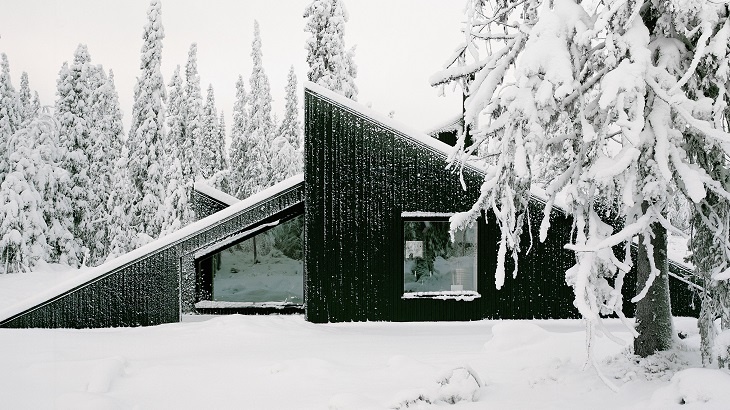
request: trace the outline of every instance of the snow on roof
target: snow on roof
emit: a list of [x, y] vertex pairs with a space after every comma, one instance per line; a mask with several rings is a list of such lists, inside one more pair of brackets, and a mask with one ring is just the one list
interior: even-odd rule
[[234, 204], [240, 201], [239, 199], [215, 188], [209, 185], [202, 180], [194, 182], [194, 189], [199, 192], [208, 196], [220, 202], [229, 206]]
[[463, 114], [458, 114], [438, 124], [425, 131], [425, 133], [431, 136], [435, 136], [439, 133], [448, 131], [461, 130], [463, 127]]
[[[456, 148], [438, 140], [423, 132], [412, 128], [398, 121], [388, 117], [352, 100], [323, 87], [305, 80], [303, 88], [330, 100], [335, 103], [383, 125], [405, 138], [415, 141], [448, 158]], [[477, 170], [481, 172], [485, 172], [485, 168], [474, 163], [467, 164], [472, 166]]]
[[236, 203], [216, 213], [184, 227], [172, 233], [96, 267], [88, 268], [83, 268], [81, 273], [45, 291], [23, 300], [7, 308], [0, 310], [0, 322], [64, 294], [76, 288], [89, 283], [104, 276], [105, 274], [129, 264], [146, 255], [173, 245], [205, 229], [220, 223], [242, 211], [256, 204], [269, 197], [288, 190], [303, 182], [303, 174], [298, 174], [262, 191]]

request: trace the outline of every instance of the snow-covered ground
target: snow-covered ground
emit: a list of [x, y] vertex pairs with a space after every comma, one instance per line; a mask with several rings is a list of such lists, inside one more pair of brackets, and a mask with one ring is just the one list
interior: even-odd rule
[[[629, 355], [626, 348], [599, 336], [594, 349], [602, 373], [619, 391], [613, 392], [592, 368], [585, 369], [585, 334], [581, 320], [448, 322], [432, 323], [363, 323], [311, 324], [299, 316], [230, 316], [221, 317], [187, 316], [184, 322], [154, 327], [83, 330], [0, 329], [0, 409], [112, 409], [117, 408], [160, 409], [376, 409], [403, 408], [509, 409], [694, 408], [727, 409], [730, 402], [730, 372], [699, 366], [699, 338], [694, 318], [675, 318], [676, 331], [683, 336], [674, 350], [643, 361]], [[32, 274], [0, 275], [0, 311], [59, 283], [74, 280], [85, 272], [49, 265]], [[608, 327], [629, 344], [629, 333], [616, 321], [608, 319]]]
[[42, 261], [33, 273], [0, 274], [0, 311], [14, 305], [27, 299], [32, 298], [39, 293], [55, 287], [58, 285], [73, 279], [85, 272], [85, 270], [71, 269], [68, 266], [55, 264], [48, 264]]
[[[698, 369], [697, 334], [693, 319], [676, 319], [677, 328], [688, 334], [682, 348], [653, 360], [638, 361], [622, 352], [624, 348], [604, 338], [598, 338], [596, 350], [604, 375], [619, 387], [617, 394], [610, 390], [592, 369], [584, 370], [584, 334], [581, 321], [485, 321], [449, 323], [365, 323], [311, 324], [299, 316], [232, 316], [210, 318], [202, 316], [186, 317], [187, 322], [153, 327], [88, 330], [0, 330], [0, 407], [16, 409], [102, 409], [125, 408], [152, 409], [376, 409], [400, 408], [509, 409], [545, 409], [686, 408], [726, 408], [730, 400], [730, 377], [725, 371]], [[616, 321], [609, 324], [624, 340], [629, 338]]]

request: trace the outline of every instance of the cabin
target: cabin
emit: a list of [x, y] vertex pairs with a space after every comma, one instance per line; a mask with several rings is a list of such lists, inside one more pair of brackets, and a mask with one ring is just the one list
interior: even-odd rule
[[[304, 100], [305, 111], [304, 172], [241, 201], [203, 184], [195, 184], [194, 205], [198, 220], [180, 230], [88, 271], [71, 281], [0, 312], [0, 328], [54, 327], [79, 328], [153, 325], [180, 321], [183, 314], [242, 314], [303, 313], [307, 321], [318, 323], [353, 321], [456, 321], [489, 319], [578, 318], [571, 288], [564, 283], [564, 271], [574, 264], [574, 255], [562, 247], [570, 236], [572, 221], [562, 210], [553, 209], [548, 240], [540, 243], [536, 227], [524, 229], [523, 243], [530, 243], [519, 257], [520, 271], [516, 279], [508, 275], [502, 290], [495, 289], [495, 270], [499, 230], [489, 213], [483, 215], [474, 226], [456, 233], [453, 242], [449, 234], [449, 216], [470, 208], [477, 196], [485, 171], [474, 165], [464, 166], [465, 191], [455, 173], [447, 167], [451, 146], [439, 138], [413, 130], [312, 83], [305, 83]], [[677, 262], [670, 262], [672, 309], [675, 316], [697, 316], [696, 287], [686, 279], [691, 271]], [[530, 221], [540, 221], [545, 201], [534, 195], [529, 204]], [[626, 285], [624, 311], [631, 316], [634, 308], [629, 301], [636, 290]], [[439, 132], [452, 132], [460, 126], [457, 120]], [[625, 283], [632, 283], [635, 272], [629, 273]]]

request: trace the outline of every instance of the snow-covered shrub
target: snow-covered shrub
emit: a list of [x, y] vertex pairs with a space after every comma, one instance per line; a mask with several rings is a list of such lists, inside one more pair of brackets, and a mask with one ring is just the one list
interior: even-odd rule
[[478, 392], [484, 385], [477, 373], [468, 366], [464, 366], [448, 370], [444, 373], [434, 385], [429, 388], [412, 391], [401, 392], [396, 404], [390, 408], [396, 409], [419, 408], [426, 404], [448, 404], [452, 405], [463, 401], [470, 402], [474, 402], [479, 399]]

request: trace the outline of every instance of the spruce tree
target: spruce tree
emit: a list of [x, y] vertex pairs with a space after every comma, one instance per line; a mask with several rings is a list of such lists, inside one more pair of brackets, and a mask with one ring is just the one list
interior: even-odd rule
[[304, 16], [307, 20], [305, 31], [311, 34], [307, 40], [306, 47], [308, 51], [307, 60], [309, 67], [308, 76], [309, 80], [353, 100], [357, 100], [357, 88], [354, 82], [357, 72], [356, 66], [354, 62], [354, 48], [345, 52], [345, 25], [349, 17], [342, 0], [315, 0], [304, 10]]
[[32, 270], [39, 261], [44, 260], [48, 257], [48, 248], [45, 235], [47, 228], [43, 216], [41, 196], [35, 188], [33, 180], [38, 173], [39, 157], [33, 153], [32, 142], [27, 134], [27, 129], [21, 129], [11, 137], [7, 144], [9, 171], [0, 185], [0, 272], [4, 273], [27, 272]]
[[32, 158], [35, 162], [35, 174], [31, 182], [41, 198], [41, 209], [46, 228], [45, 234], [48, 250], [46, 261], [52, 263], [58, 263], [69, 266], [79, 266], [82, 256], [79, 251], [78, 244], [71, 231], [73, 224], [73, 214], [72, 201], [69, 194], [70, 177], [67, 171], [61, 167], [63, 158], [59, 138], [59, 123], [55, 118], [46, 113], [41, 113], [33, 118], [22, 132], [32, 147]]
[[88, 246], [90, 250], [90, 265], [95, 266], [105, 261], [109, 252], [111, 241], [110, 233], [111, 229], [111, 216], [112, 210], [109, 206], [109, 199], [112, 194], [115, 169], [115, 165], [121, 156], [123, 142], [123, 134], [122, 117], [114, 82], [114, 76], [111, 69], [108, 78], [104, 73], [103, 68], [98, 66], [96, 79], [97, 85], [93, 90], [91, 107], [92, 114], [91, 133], [94, 144], [92, 148], [90, 173], [92, 177], [93, 197], [91, 238], [92, 242]]
[[185, 120], [184, 127], [184, 141], [181, 153], [181, 160], [183, 168], [183, 175], [186, 180], [194, 182], [197, 177], [200, 173], [199, 165], [200, 159], [200, 148], [196, 146], [197, 142], [201, 140], [202, 128], [203, 102], [199, 76], [197, 68], [197, 44], [193, 43], [190, 47], [186, 69], [185, 99], [186, 101], [184, 109]]
[[86, 45], [80, 44], [74, 54], [74, 59], [71, 65], [63, 64], [57, 83], [57, 97], [55, 113], [60, 122], [60, 145], [63, 153], [62, 166], [70, 176], [68, 191], [72, 207], [72, 225], [70, 229], [76, 242], [75, 253], [82, 255], [81, 260], [82, 265], [88, 263], [89, 247], [93, 241], [92, 222], [93, 197], [96, 193], [92, 186], [92, 180], [89, 174], [93, 142], [91, 133], [92, 125], [92, 114], [91, 105], [94, 82], [95, 69], [91, 64], [91, 59]]
[[166, 141], [173, 141], [175, 144], [169, 144], [170, 149], [166, 151], [168, 155], [180, 159], [182, 165], [183, 152], [186, 148], [185, 141], [185, 93], [182, 78], [180, 74], [180, 66], [178, 65], [173, 73], [173, 75], [168, 85], [168, 92], [169, 90], [166, 118], [167, 124], [167, 136]]
[[166, 153], [162, 161], [162, 178], [165, 184], [165, 197], [158, 212], [161, 228], [161, 236], [174, 232], [189, 222], [192, 218], [192, 210], [188, 203], [188, 195], [190, 184], [186, 184], [182, 171], [182, 166], [180, 161], [179, 136], [182, 128], [180, 110], [181, 96], [180, 91], [182, 91], [178, 67], [170, 84], [170, 104], [168, 108], [168, 132], [165, 138], [164, 148]]
[[131, 126], [127, 143], [129, 151], [129, 167], [131, 182], [135, 193], [134, 210], [132, 217], [132, 223], [139, 236], [138, 244], [141, 245], [159, 236], [161, 227], [159, 223], [158, 212], [161, 206], [165, 192], [162, 176], [161, 164], [164, 153], [164, 133], [165, 112], [164, 107], [165, 89], [160, 68], [162, 56], [162, 41], [164, 37], [164, 31], [161, 20], [161, 4], [159, 0], [152, 0], [148, 9], [148, 20], [144, 27], [140, 66], [141, 72], [135, 87]]
[[19, 91], [19, 118], [21, 126], [26, 126], [38, 113], [38, 107], [35, 102], [31, 93], [27, 71], [21, 74], [21, 79]]
[[[277, 174], [276, 183], [298, 173], [302, 172], [303, 163], [302, 142], [302, 129], [299, 120], [297, 81], [293, 65], [289, 71], [286, 89], [286, 98], [285, 113], [276, 138], [274, 141], [272, 149], [274, 157], [277, 158], [274, 162], [278, 162], [274, 168], [274, 173]], [[284, 139], [280, 141], [276, 140]]]
[[219, 134], [216, 141], [218, 154], [217, 153], [219, 171], [216, 172], [209, 180], [210, 185], [224, 192], [228, 192], [230, 189], [230, 165], [228, 160], [229, 156], [225, 146], [226, 136], [226, 129], [224, 113], [222, 110], [219, 117], [217, 129]]
[[247, 153], [251, 148], [249, 143], [250, 141], [246, 136], [246, 131], [248, 123], [247, 96], [243, 77], [239, 75], [236, 85], [236, 100], [234, 104], [233, 115], [233, 123], [231, 129], [231, 145], [229, 155], [230, 179], [229, 193], [238, 198], [245, 198], [244, 185], [247, 177], [245, 173], [247, 159], [248, 161]]
[[253, 67], [250, 79], [250, 93], [248, 97], [249, 107], [249, 116], [246, 129], [244, 133], [244, 138], [248, 139], [245, 156], [242, 160], [244, 165], [242, 192], [243, 196], [238, 198], [249, 197], [267, 186], [270, 178], [270, 142], [272, 138], [273, 122], [271, 115], [271, 98], [269, 81], [264, 71], [262, 59], [262, 47], [258, 22], [254, 21], [254, 39], [252, 43], [252, 59]]
[[193, 218], [192, 209], [189, 205], [189, 194], [192, 189], [192, 179], [185, 179], [183, 172], [184, 167], [182, 164], [183, 158], [191, 158], [190, 153], [184, 153], [185, 149], [192, 145], [186, 144], [185, 123], [185, 92], [179, 66], [177, 66], [168, 85], [169, 91], [169, 97], [167, 109], [167, 133], [165, 141], [165, 152], [166, 152], [163, 178], [166, 183], [166, 189], [165, 200], [161, 211], [162, 225], [162, 235], [167, 234], [189, 223]]
[[208, 179], [218, 172], [223, 171], [225, 167], [225, 146], [224, 135], [220, 132], [219, 127], [217, 110], [215, 104], [215, 97], [212, 85], [208, 86], [206, 102], [203, 108], [201, 137], [196, 144], [199, 150], [200, 160], [199, 164], [200, 174], [204, 179]]
[[115, 170], [112, 180], [112, 189], [109, 196], [106, 208], [111, 211], [109, 218], [109, 251], [107, 256], [107, 260], [117, 257], [134, 249], [138, 245], [136, 228], [133, 224], [133, 202], [136, 194], [129, 171], [129, 151], [126, 145], [122, 145], [121, 153], [114, 165]]
[[18, 98], [11, 81], [9, 63], [6, 54], [2, 53], [0, 56], [0, 183], [9, 171], [9, 153], [8, 144], [12, 136], [20, 127], [20, 118], [18, 102]]

